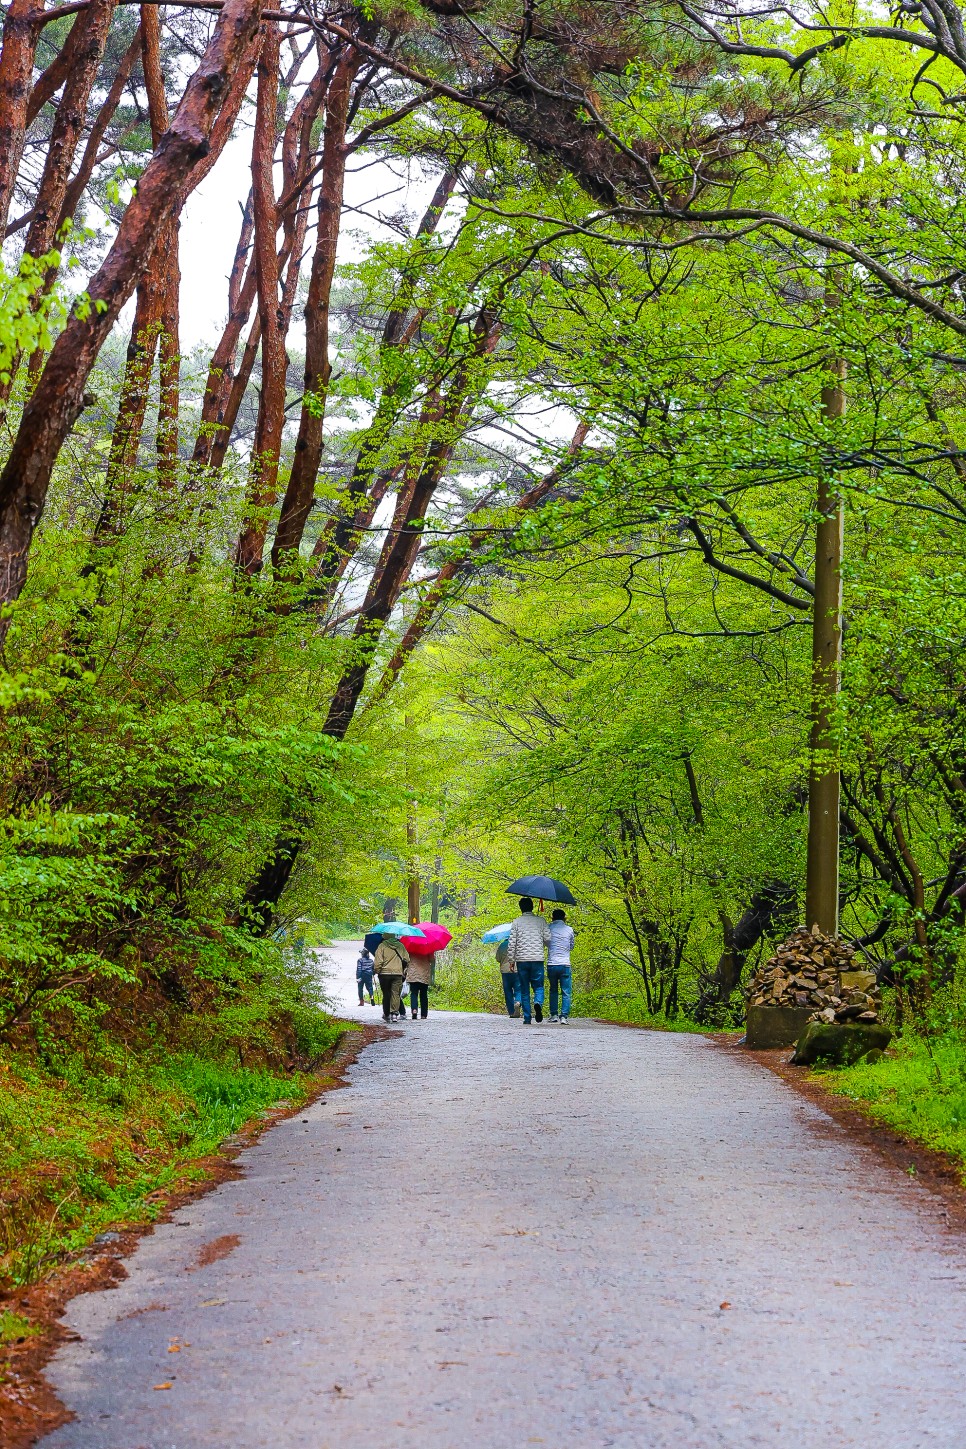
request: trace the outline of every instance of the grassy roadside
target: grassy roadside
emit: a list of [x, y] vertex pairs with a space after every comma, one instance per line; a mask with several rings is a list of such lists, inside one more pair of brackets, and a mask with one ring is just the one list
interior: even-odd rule
[[[33, 1052], [0, 1057], [0, 1290], [28, 1285], [86, 1246], [97, 1234], [119, 1224], [132, 1225], [154, 1220], [173, 1186], [199, 1177], [197, 1162], [248, 1121], [274, 1105], [303, 1100], [314, 1080], [308, 1073], [264, 1066], [245, 1067], [218, 1051], [145, 1052], [114, 1044], [108, 1061], [77, 1052], [44, 1064]], [[318, 1054], [335, 1045], [346, 1028], [338, 1022], [315, 1030]]]
[[907, 1033], [897, 1040], [887, 1056], [874, 1065], [858, 1064], [850, 1068], [815, 1071], [824, 1088], [861, 1106], [871, 1119], [889, 1126], [914, 1141], [946, 1154], [959, 1165], [962, 1181], [966, 1184], [966, 1042], [959, 1033], [953, 1032], [927, 1040]]

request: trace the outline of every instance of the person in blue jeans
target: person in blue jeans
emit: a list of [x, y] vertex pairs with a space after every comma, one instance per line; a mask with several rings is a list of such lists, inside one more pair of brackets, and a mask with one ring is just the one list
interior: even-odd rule
[[545, 920], [533, 913], [533, 900], [527, 896], [520, 899], [520, 914], [513, 922], [507, 948], [506, 965], [514, 963], [519, 979], [524, 1024], [531, 1023], [531, 986], [533, 989], [533, 1003], [532, 1014], [540, 1024], [543, 1018], [544, 986], [544, 954], [550, 939], [550, 930]]
[[[547, 963], [547, 972], [550, 988], [550, 1020], [565, 1023], [569, 1020], [572, 998], [572, 976], [571, 957], [574, 941], [574, 932], [567, 923], [565, 912], [561, 909], [555, 909], [552, 914]], [[558, 1014], [558, 993], [561, 1007]]]
[[511, 1018], [519, 1016], [521, 1011], [521, 997], [519, 976], [512, 962], [507, 962], [507, 942], [502, 942], [497, 950], [496, 955], [501, 971], [501, 975], [507, 1012]]

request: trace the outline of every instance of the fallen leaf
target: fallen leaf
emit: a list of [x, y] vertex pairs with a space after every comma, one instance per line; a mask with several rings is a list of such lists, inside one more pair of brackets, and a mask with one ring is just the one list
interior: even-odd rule
[[722, 1310], [727, 1310], [731, 1308], [731, 1303], [728, 1301], [724, 1301], [720, 1303], [719, 1308]]
[[181, 1351], [181, 1344], [173, 1344], [169, 1346], [167, 1351], [170, 1353], [176, 1353]]
[[156, 1384], [153, 1387], [155, 1391], [162, 1390], [170, 1390], [173, 1386], [173, 1382], [169, 1381]]

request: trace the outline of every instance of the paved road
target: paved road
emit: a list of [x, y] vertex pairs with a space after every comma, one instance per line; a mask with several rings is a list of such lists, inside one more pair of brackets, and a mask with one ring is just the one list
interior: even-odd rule
[[[271, 1131], [244, 1155], [245, 1178], [220, 1187], [142, 1242], [119, 1289], [74, 1300], [68, 1321], [83, 1336], [54, 1361], [52, 1380], [77, 1419], [43, 1441], [47, 1449], [556, 1449], [702, 1449], [791, 1444], [798, 1449], [963, 1447], [966, 1442], [966, 1244], [944, 1228], [941, 1209], [915, 1181], [892, 1173], [770, 1073], [697, 1037], [642, 1033], [584, 1023], [564, 1028], [457, 1014], [435, 1016], [371, 1047], [352, 1070], [351, 1086]], [[197, 1266], [211, 1243], [228, 1254]]]

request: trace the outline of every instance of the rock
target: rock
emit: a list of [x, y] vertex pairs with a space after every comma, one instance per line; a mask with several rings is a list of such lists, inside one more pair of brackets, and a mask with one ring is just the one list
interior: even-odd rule
[[843, 995], [853, 990], [865, 993], [874, 991], [877, 986], [877, 978], [873, 972], [861, 970], [849, 970], [840, 972], [840, 985]]
[[812, 1011], [808, 1006], [802, 1007], [765, 1005], [748, 1008], [746, 1024], [746, 1043], [749, 1048], [758, 1050], [789, 1046], [795, 1043], [807, 1025]]
[[812, 1020], [807, 1024], [797, 1042], [792, 1064], [811, 1065], [821, 1060], [837, 1065], [851, 1065], [872, 1051], [883, 1052], [891, 1040], [892, 1034], [889, 1028], [877, 1023], [840, 1022], [830, 1023]]

